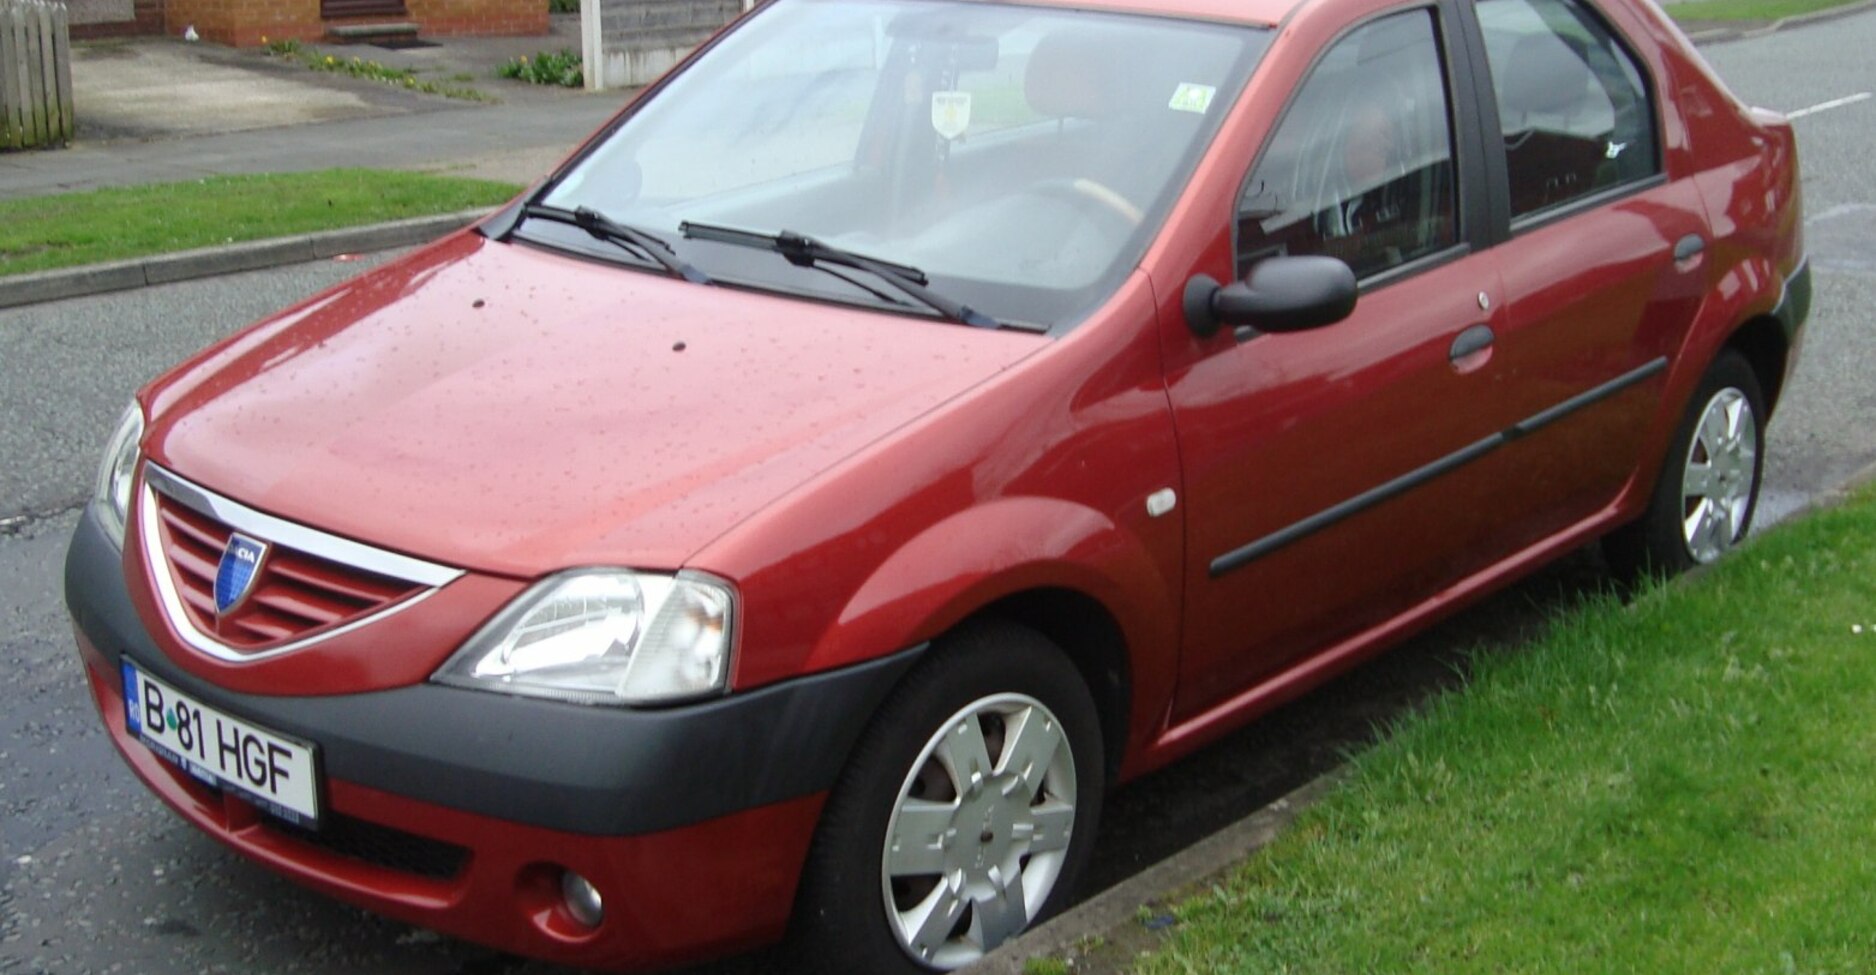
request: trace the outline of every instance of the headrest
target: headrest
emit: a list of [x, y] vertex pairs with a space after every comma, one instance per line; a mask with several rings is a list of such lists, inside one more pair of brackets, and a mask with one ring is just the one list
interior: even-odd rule
[[1085, 30], [1064, 30], [1044, 36], [1030, 54], [1025, 79], [1025, 97], [1031, 109], [1044, 116], [1093, 119], [1110, 116], [1120, 111], [1122, 93], [1117, 74], [1120, 62], [1108, 38], [1099, 33]]
[[1506, 77], [1497, 78], [1502, 125], [1512, 130], [1528, 115], [1566, 112], [1583, 103], [1591, 78], [1587, 64], [1576, 50], [1552, 34], [1526, 35], [1515, 44], [1507, 61]]

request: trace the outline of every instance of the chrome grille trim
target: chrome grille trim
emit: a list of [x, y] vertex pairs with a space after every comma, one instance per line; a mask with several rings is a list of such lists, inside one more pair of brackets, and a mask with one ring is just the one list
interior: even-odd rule
[[144, 472], [145, 483], [181, 505], [218, 520], [243, 533], [367, 572], [433, 587], [444, 585], [463, 574], [459, 570], [369, 546], [268, 515], [216, 494], [146, 460]]
[[[439, 587], [460, 577], [463, 571], [382, 550], [264, 514], [195, 484], [146, 460], [140, 481], [137, 522], [144, 555], [164, 613], [177, 635], [189, 646], [216, 659], [232, 663], [253, 662], [293, 652], [352, 631], [423, 602]], [[342, 565], [431, 587], [426, 591], [313, 636], [255, 652], [242, 652], [197, 629], [181, 599], [161, 539], [157, 502], [158, 491], [169, 500], [220, 521], [238, 531]]]

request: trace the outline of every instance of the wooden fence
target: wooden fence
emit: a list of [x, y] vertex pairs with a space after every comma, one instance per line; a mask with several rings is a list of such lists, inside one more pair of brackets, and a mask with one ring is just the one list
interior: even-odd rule
[[45, 0], [0, 0], [0, 151], [32, 147], [56, 147], [70, 144], [74, 128], [68, 12], [64, 3]]

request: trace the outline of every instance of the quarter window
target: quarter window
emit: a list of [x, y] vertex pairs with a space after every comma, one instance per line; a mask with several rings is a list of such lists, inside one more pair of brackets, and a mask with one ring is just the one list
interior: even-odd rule
[[1452, 246], [1456, 240], [1456, 182], [1448, 96], [1433, 11], [1419, 10], [1386, 17], [1357, 29], [1330, 48], [1292, 102], [1245, 188], [1238, 210], [1237, 271], [1241, 277], [1258, 259], [1279, 254], [1318, 254], [1341, 258], [1362, 278]]
[[1500, 116], [1514, 218], [1550, 209], [1605, 189], [1652, 176], [1659, 171], [1654, 115], [1642, 74], [1635, 61], [1596, 17], [1573, 0], [1482, 0], [1477, 5]]

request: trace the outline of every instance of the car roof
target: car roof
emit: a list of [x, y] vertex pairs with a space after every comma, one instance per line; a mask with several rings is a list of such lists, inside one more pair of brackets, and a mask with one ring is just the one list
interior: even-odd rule
[[1042, 5], [1179, 17], [1263, 26], [1277, 26], [1305, 0], [1020, 0]]

